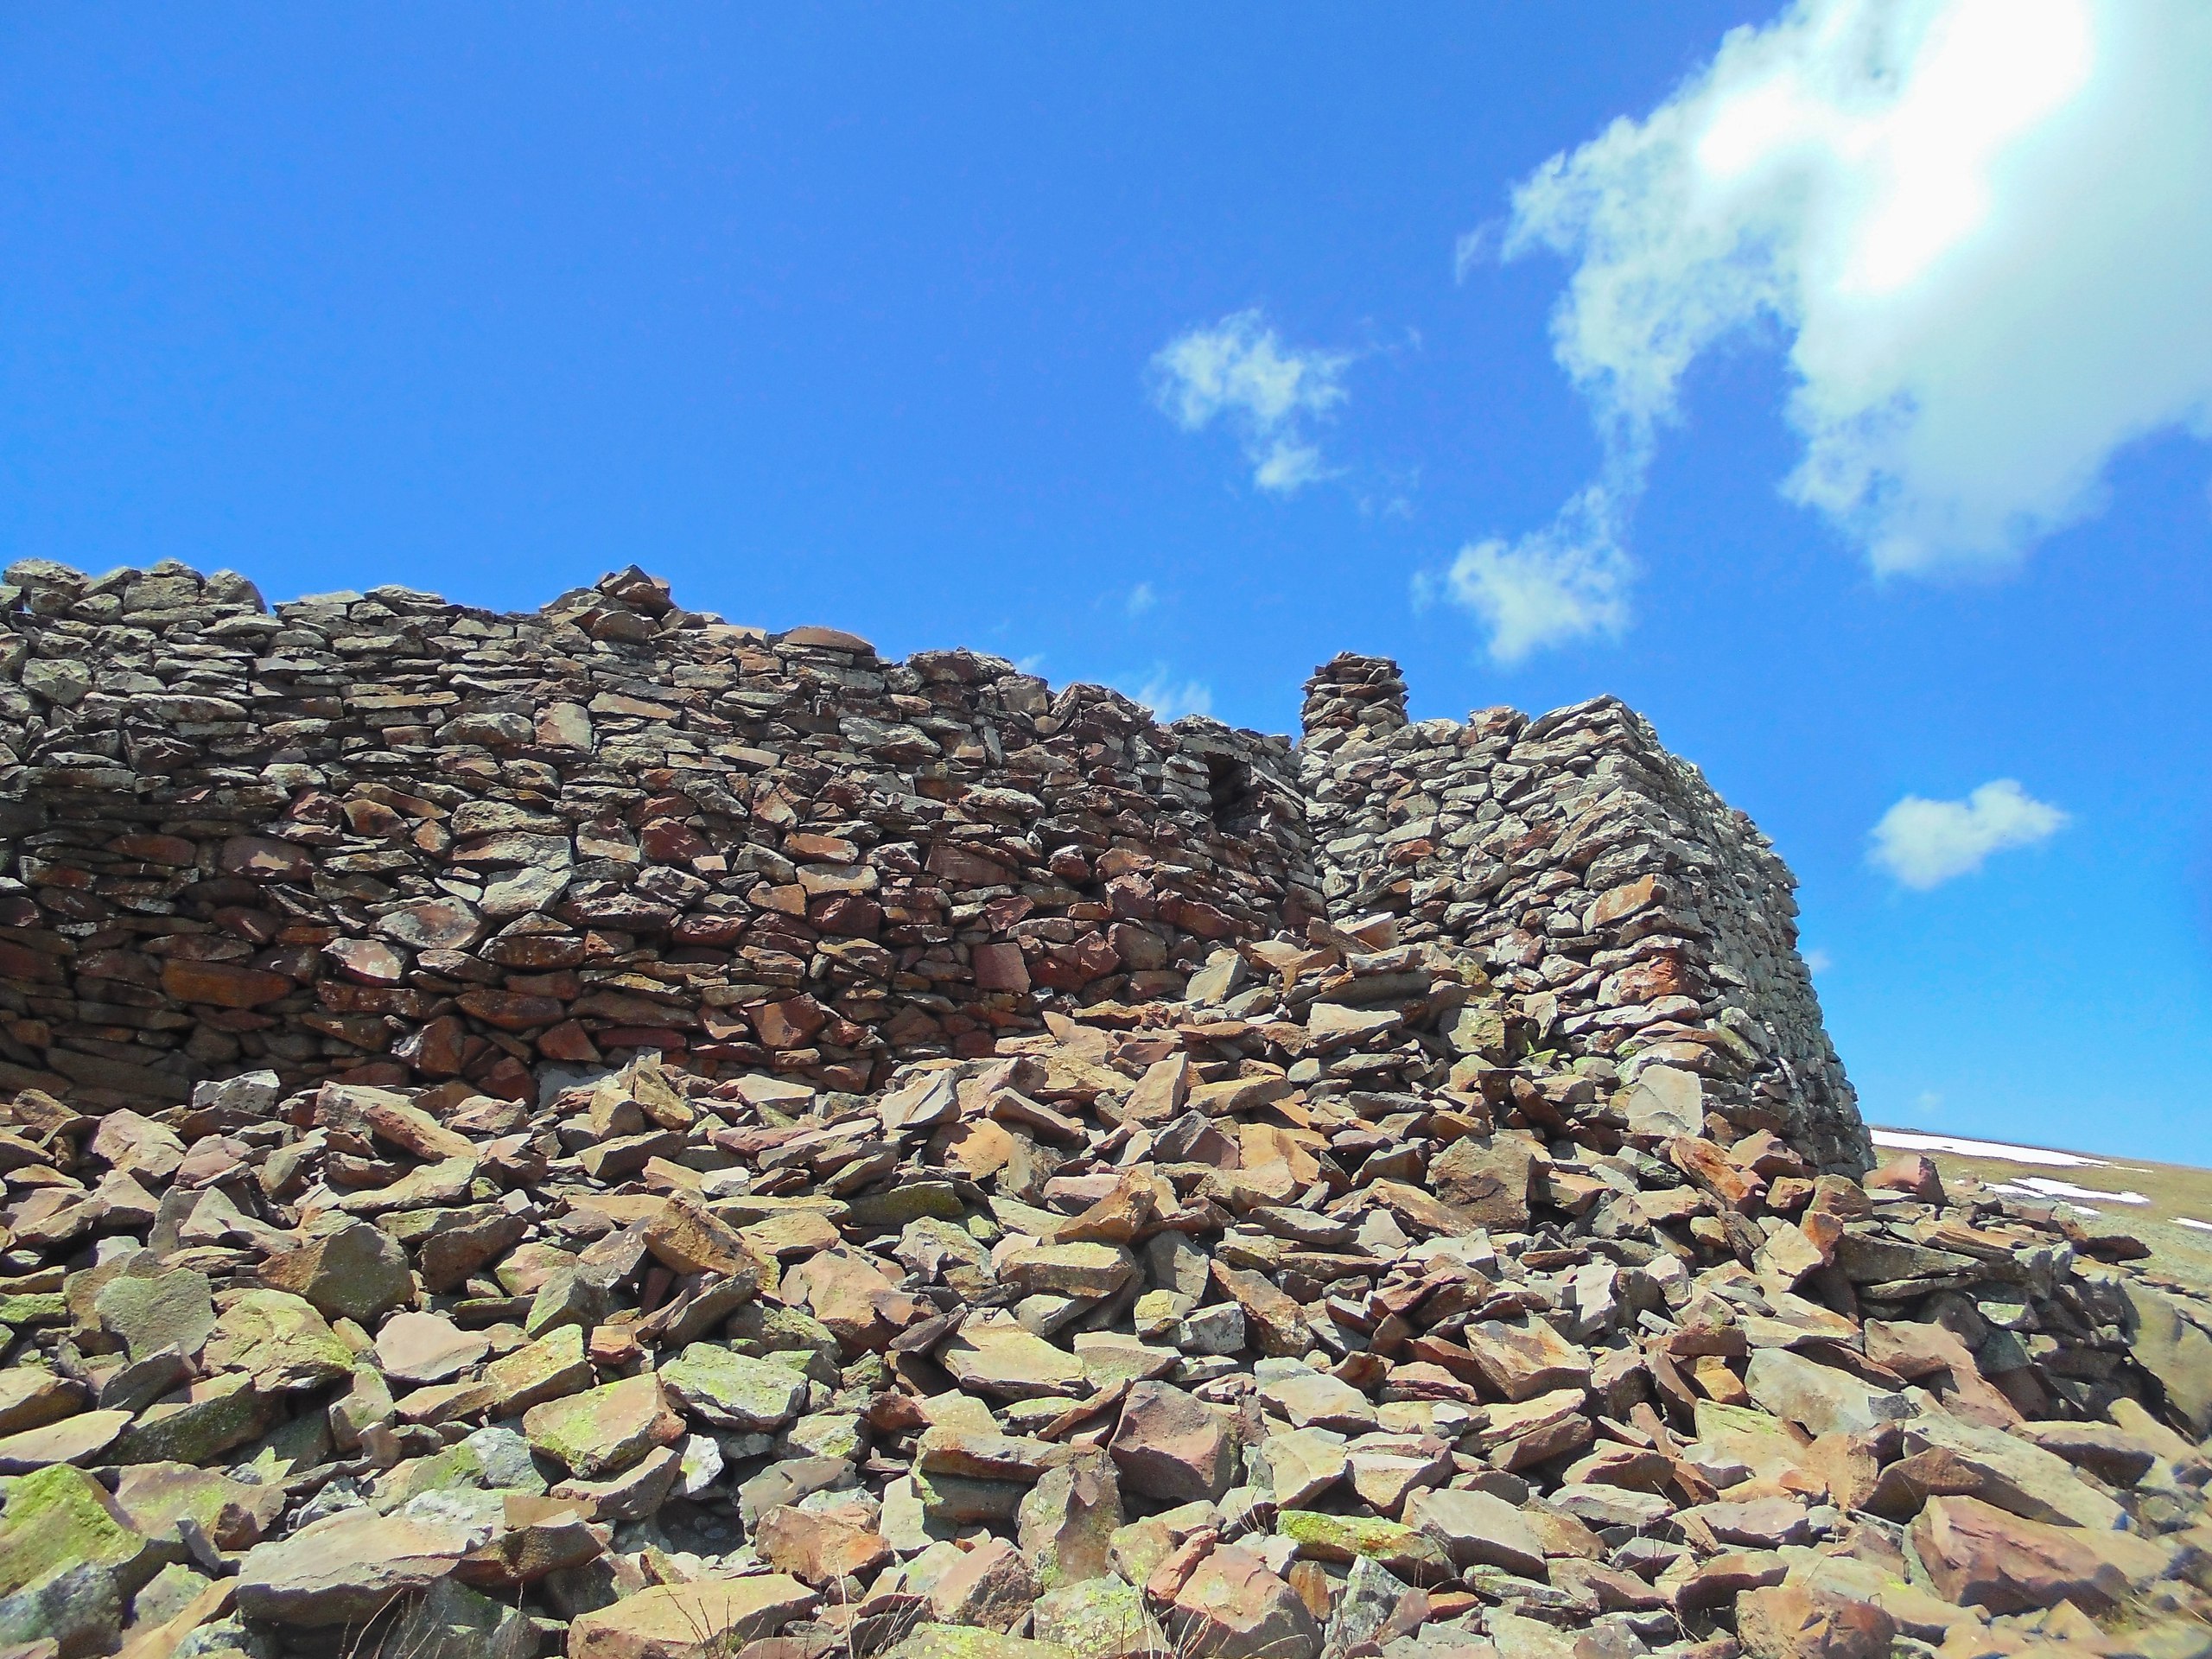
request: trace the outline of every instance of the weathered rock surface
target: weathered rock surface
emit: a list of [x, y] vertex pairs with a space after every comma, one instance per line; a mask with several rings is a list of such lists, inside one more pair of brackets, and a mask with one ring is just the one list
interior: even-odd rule
[[891, 663], [829, 629], [768, 636], [685, 613], [635, 572], [515, 619], [390, 589], [264, 610], [242, 582], [164, 568], [93, 580], [33, 563], [0, 584], [0, 1642], [68, 1659], [327, 1659], [348, 1646], [430, 1658], [1113, 1659], [1141, 1654], [1719, 1659], [1727, 1638], [1758, 1657], [1989, 1659], [2048, 1644], [2184, 1659], [2212, 1607], [2204, 1380], [2212, 1312], [2109, 1230], [1900, 1165], [1862, 1183], [1866, 1146], [1793, 947], [1787, 876], [1764, 842], [1617, 703], [1409, 726], [1389, 664], [1345, 657], [1315, 677], [1301, 748], [1194, 721], [1164, 728], [1096, 687], [1060, 693], [967, 652]]

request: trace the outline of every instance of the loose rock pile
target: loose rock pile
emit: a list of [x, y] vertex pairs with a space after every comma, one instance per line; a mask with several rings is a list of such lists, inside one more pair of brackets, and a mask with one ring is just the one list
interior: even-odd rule
[[19, 565], [0, 594], [0, 788], [15, 863], [0, 892], [0, 1644], [29, 1657], [709, 1659], [1122, 1659], [1122, 1656], [1729, 1659], [1978, 1658], [2051, 1647], [2162, 1659], [2212, 1656], [2212, 1306], [2145, 1272], [2133, 1239], [1941, 1180], [1918, 1159], [1877, 1171], [1793, 945], [1786, 870], [1618, 704], [1409, 726], [1389, 664], [1345, 657], [1316, 676], [1303, 748], [1201, 721], [1165, 728], [1096, 687], [1060, 693], [966, 652], [884, 664], [849, 635], [762, 635], [683, 613], [635, 572], [514, 619], [389, 589], [264, 610], [244, 584], [168, 567], [99, 579]]
[[[644, 1061], [532, 1109], [450, 1083], [410, 1093], [331, 1082], [284, 1098], [272, 1073], [202, 1085], [185, 1109], [87, 1116], [32, 1090], [2, 1135], [13, 1205], [0, 1318], [15, 1333], [0, 1380], [0, 1638], [73, 1655], [536, 1654], [663, 1659], [737, 1649], [769, 1656], [1218, 1656], [1686, 1654], [1994, 1656], [2056, 1643], [2171, 1659], [2211, 1652], [2212, 1527], [2203, 1517], [2212, 1398], [2212, 1310], [2130, 1272], [2133, 1241], [1941, 1185], [1918, 1159], [1856, 1182], [1709, 1109], [1695, 1073], [1657, 1066], [1610, 1096], [1541, 1052], [1490, 1058], [1474, 957], [1433, 943], [1393, 945], [1387, 923], [1217, 952], [1180, 1004], [1103, 1006], [975, 1059], [923, 1062], [868, 1098], [756, 1075], [715, 1082]], [[1471, 1046], [1440, 1087], [1417, 1039], [1442, 1033]]]

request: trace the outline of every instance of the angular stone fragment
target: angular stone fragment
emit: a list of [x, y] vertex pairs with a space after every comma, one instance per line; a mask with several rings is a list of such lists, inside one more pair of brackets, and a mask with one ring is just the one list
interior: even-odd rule
[[117, 1463], [175, 1461], [201, 1465], [257, 1438], [267, 1426], [271, 1404], [246, 1374], [231, 1372], [207, 1376], [190, 1385], [184, 1398], [163, 1400], [140, 1411], [108, 1454]]
[[965, 1554], [930, 1589], [927, 1599], [931, 1616], [944, 1623], [1007, 1633], [1026, 1618], [1039, 1593], [1032, 1570], [1019, 1549], [1001, 1538], [986, 1539]]
[[[38, 1367], [20, 1365], [0, 1370], [0, 1434], [12, 1434], [57, 1421], [84, 1408], [86, 1393], [82, 1384]], [[212, 1328], [212, 1302], [208, 1319]]]
[[1319, 1659], [1323, 1631], [1300, 1597], [1257, 1556], [1239, 1547], [1222, 1546], [1209, 1553], [1175, 1591], [1161, 1621], [1180, 1651], [1197, 1659]]
[[1001, 1280], [1025, 1294], [1048, 1294], [1085, 1298], [1102, 1298], [1111, 1294], [1136, 1274], [1136, 1266], [1128, 1251], [1109, 1244], [1093, 1243], [1019, 1245], [1001, 1254], [997, 1265]]
[[963, 1386], [980, 1394], [1008, 1400], [1027, 1400], [1084, 1392], [1086, 1376], [1079, 1359], [1014, 1324], [981, 1325], [972, 1321], [937, 1351], [939, 1362]]
[[1472, 1224], [1503, 1230], [1523, 1230], [1529, 1225], [1537, 1149], [1518, 1135], [1502, 1134], [1485, 1141], [1471, 1135], [1454, 1141], [1430, 1164], [1428, 1184], [1438, 1198], [1464, 1211]]
[[554, 1459], [580, 1476], [591, 1479], [620, 1471], [655, 1449], [673, 1445], [683, 1433], [683, 1418], [669, 1408], [660, 1377], [648, 1371], [533, 1407], [523, 1417], [524, 1432], [534, 1450]]
[[2171, 1405], [2200, 1437], [2212, 1433], [2212, 1336], [2184, 1317], [2174, 1298], [2130, 1280], [2122, 1281], [2133, 1325], [2131, 1335], [2136, 1358], [2158, 1379]]
[[126, 1466], [115, 1491], [115, 1501], [140, 1534], [161, 1541], [177, 1535], [177, 1522], [189, 1516], [219, 1548], [239, 1552], [253, 1547], [283, 1512], [286, 1491], [278, 1484], [255, 1486], [180, 1462], [143, 1462]]
[[1138, 1659], [1170, 1651], [1172, 1644], [1146, 1607], [1139, 1589], [1117, 1578], [1095, 1574], [1044, 1591], [1033, 1608], [1033, 1630], [1039, 1643], [1052, 1643], [1088, 1659]]
[[1264, 1442], [1263, 1453], [1275, 1502], [1281, 1508], [1306, 1508], [1344, 1478], [1351, 1466], [1345, 1435], [1321, 1428], [1308, 1428], [1273, 1434]]
[[1526, 1577], [1541, 1576], [1546, 1555], [1541, 1541], [1516, 1508], [1498, 1497], [1481, 1491], [1440, 1490], [1417, 1492], [1406, 1501], [1404, 1523], [1437, 1540], [1456, 1567], [1490, 1566]]
[[1764, 1349], [1753, 1355], [1745, 1375], [1745, 1385], [1755, 1401], [1778, 1417], [1797, 1424], [1811, 1434], [1862, 1433], [1909, 1414], [1910, 1406], [1899, 1395], [1869, 1385], [1843, 1371], [1821, 1364], [1783, 1349]]
[[348, 1221], [294, 1249], [267, 1259], [261, 1267], [261, 1278], [270, 1287], [300, 1295], [325, 1315], [370, 1323], [378, 1313], [412, 1300], [416, 1289], [404, 1247], [370, 1222]]
[[1109, 1448], [1123, 1490], [1173, 1503], [1219, 1498], [1231, 1484], [1234, 1446], [1224, 1416], [1183, 1390], [1162, 1382], [1145, 1382], [1131, 1386]]
[[9, 1489], [0, 1519], [0, 1595], [12, 1595], [38, 1585], [65, 1569], [88, 1565], [111, 1573], [126, 1594], [150, 1578], [162, 1563], [160, 1550], [105, 1488], [86, 1472], [65, 1465], [55, 1465], [21, 1477]]
[[1213, 1265], [1213, 1275], [1224, 1291], [1242, 1310], [1249, 1338], [1262, 1355], [1293, 1357], [1305, 1354], [1313, 1338], [1301, 1306], [1274, 1283], [1260, 1273], [1231, 1268], [1217, 1261]]
[[586, 1355], [583, 1332], [574, 1325], [560, 1327], [524, 1347], [487, 1363], [482, 1374], [489, 1409], [496, 1417], [522, 1414], [539, 1403], [580, 1392], [591, 1386], [594, 1373]]
[[1358, 1389], [1326, 1373], [1302, 1370], [1279, 1376], [1262, 1385], [1261, 1400], [1300, 1428], [1325, 1427], [1349, 1433], [1373, 1427], [1377, 1421], [1374, 1407]]
[[1501, 1397], [1512, 1402], [1526, 1401], [1558, 1389], [1586, 1386], [1593, 1369], [1589, 1353], [1560, 1337], [1548, 1322], [1531, 1315], [1512, 1321], [1489, 1320], [1469, 1327], [1462, 1340], [1485, 1383]]
[[881, 1350], [918, 1310], [897, 1287], [897, 1277], [873, 1257], [849, 1249], [836, 1249], [810, 1258], [787, 1274], [782, 1288], [785, 1302], [801, 1302], [836, 1335], [849, 1354]]
[[737, 1231], [712, 1214], [700, 1200], [684, 1193], [670, 1198], [647, 1224], [644, 1242], [656, 1258], [679, 1274], [712, 1272], [731, 1278], [758, 1277], [758, 1264]]
[[59, 1422], [0, 1439], [0, 1474], [21, 1474], [56, 1463], [91, 1465], [114, 1441], [131, 1420], [128, 1411], [112, 1409], [87, 1412]]
[[427, 1383], [448, 1379], [482, 1359], [489, 1351], [489, 1340], [479, 1332], [463, 1332], [444, 1316], [403, 1312], [390, 1317], [378, 1331], [376, 1344], [377, 1363], [386, 1375], [409, 1382]]
[[581, 1614], [569, 1626], [568, 1659], [719, 1659], [810, 1612], [818, 1601], [813, 1592], [788, 1574], [771, 1574], [736, 1579], [704, 1579], [687, 1583], [645, 1588], [605, 1608]]
[[818, 1511], [785, 1504], [764, 1514], [754, 1530], [754, 1546], [772, 1567], [817, 1588], [873, 1572], [891, 1559], [891, 1547], [869, 1521], [867, 1512], [857, 1505]]
[[2094, 1536], [2075, 1528], [2058, 1528], [2021, 1519], [1971, 1497], [1931, 1497], [1910, 1529], [1911, 1540], [1939, 1592], [1949, 1600], [2001, 1614], [2044, 1608], [2065, 1599], [2091, 1609], [2111, 1605], [2126, 1592], [2128, 1575], [2096, 1548]]
[[354, 1355], [306, 1299], [279, 1290], [252, 1290], [238, 1295], [221, 1314], [206, 1345], [206, 1358], [212, 1366], [248, 1373], [260, 1391], [273, 1393], [310, 1388], [350, 1376]]
[[1890, 1613], [1873, 1603], [1797, 1585], [1783, 1585], [1746, 1591], [1737, 1601], [1737, 1630], [1744, 1649], [1756, 1659], [1886, 1659], [1898, 1628]]
[[721, 1344], [695, 1342], [660, 1369], [659, 1378], [678, 1406], [719, 1427], [755, 1433], [779, 1428], [804, 1410], [809, 1389], [804, 1370], [779, 1361], [749, 1357]]
[[1049, 1470], [1069, 1460], [1072, 1452], [1067, 1446], [1033, 1439], [982, 1432], [941, 1423], [925, 1430], [916, 1443], [914, 1466], [927, 1472], [976, 1479], [1037, 1481]]
[[207, 1276], [188, 1269], [165, 1273], [125, 1271], [100, 1287], [92, 1302], [103, 1329], [122, 1340], [133, 1359], [168, 1347], [188, 1355], [196, 1355], [214, 1328], [216, 1318]]
[[1098, 1580], [1111, 1570], [1111, 1538], [1122, 1522], [1118, 1478], [1109, 1456], [1096, 1447], [1074, 1449], [1067, 1460], [1046, 1470], [1021, 1501], [1017, 1514], [1019, 1546], [1030, 1563], [1039, 1588], [1049, 1592], [1056, 1586]]
[[1277, 1515], [1276, 1531], [1296, 1544], [1299, 1553], [1310, 1560], [1347, 1564], [1360, 1559], [1372, 1560], [1409, 1582], [1439, 1584], [1452, 1576], [1452, 1567], [1446, 1552], [1434, 1537], [1399, 1522], [1369, 1516], [1342, 1516], [1312, 1510], [1286, 1510]]
[[359, 1623], [375, 1616], [404, 1595], [422, 1590], [448, 1574], [481, 1537], [460, 1521], [352, 1510], [323, 1518], [281, 1540], [257, 1544], [243, 1559], [238, 1578], [238, 1605], [248, 1617], [277, 1624], [315, 1627]]

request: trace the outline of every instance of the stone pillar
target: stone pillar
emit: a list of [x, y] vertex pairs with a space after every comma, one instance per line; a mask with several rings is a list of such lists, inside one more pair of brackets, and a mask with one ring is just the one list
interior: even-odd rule
[[1372, 741], [1408, 725], [1406, 684], [1395, 662], [1389, 658], [1343, 652], [1319, 666], [1306, 683], [1301, 727], [1308, 742], [1325, 733], [1358, 733]]

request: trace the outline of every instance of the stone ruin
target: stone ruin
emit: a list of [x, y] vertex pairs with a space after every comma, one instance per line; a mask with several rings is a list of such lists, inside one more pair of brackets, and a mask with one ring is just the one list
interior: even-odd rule
[[1166, 728], [1104, 687], [1050, 688], [999, 658], [938, 651], [888, 664], [855, 637], [808, 626], [772, 637], [675, 607], [664, 585], [631, 570], [527, 616], [499, 616], [391, 588], [265, 607], [249, 583], [167, 565], [100, 580], [33, 563], [13, 568], [0, 730], [16, 762], [0, 773], [0, 823], [16, 853], [2, 886], [0, 1085], [71, 1090], [95, 1104], [181, 1103], [195, 1084], [265, 1065], [292, 1088], [327, 1078], [390, 1087], [461, 1079], [499, 1097], [527, 1098], [544, 1076], [652, 1050], [709, 1078], [753, 1071], [862, 1093], [911, 1060], [987, 1056], [1001, 1035], [1040, 1029], [1043, 1012], [1176, 995], [1219, 945], [1305, 934], [1317, 919], [1395, 942], [1440, 941], [1474, 950], [1491, 983], [1465, 1020], [1485, 1046], [1440, 1037], [1385, 1071], [1444, 1081], [1454, 1059], [1551, 1050], [1582, 1061], [1580, 1105], [1652, 1062], [1693, 1071], [1744, 1128], [1777, 1128], [1826, 1168], [1865, 1169], [1870, 1150], [1795, 944], [1791, 878], [1760, 835], [1610, 698], [1530, 719], [1508, 709], [1409, 726], [1402, 683], [1387, 660], [1340, 656], [1310, 681], [1300, 745], [1192, 716]]
[[1340, 655], [1310, 680], [1299, 741], [1182, 719], [959, 650], [893, 662], [828, 627], [768, 633], [687, 610], [634, 569], [516, 616], [391, 588], [267, 606], [244, 579], [168, 564], [98, 577], [26, 560], [0, 583], [0, 1659], [351, 1658], [799, 1659], [1985, 1659], [2049, 1648], [2164, 1659], [2212, 1656], [2212, 1309], [2101, 1217], [1945, 1183], [1916, 1157], [1878, 1169], [1795, 942], [1790, 875], [1759, 833], [1618, 701], [1412, 723], [1390, 662]]

